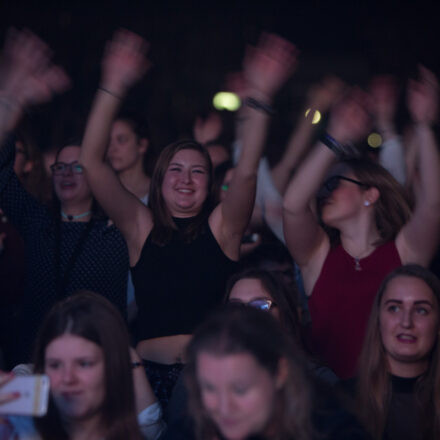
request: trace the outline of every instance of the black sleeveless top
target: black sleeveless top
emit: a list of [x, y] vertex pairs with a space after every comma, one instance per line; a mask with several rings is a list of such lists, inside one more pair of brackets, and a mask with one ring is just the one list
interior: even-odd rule
[[223, 252], [212, 234], [208, 223], [193, 241], [188, 243], [183, 240], [180, 232], [192, 219], [173, 218], [179, 230], [173, 232], [172, 240], [163, 246], [159, 246], [151, 241], [151, 233], [143, 247], [139, 261], [131, 270], [138, 310], [138, 336], [141, 340], [165, 336], [193, 333], [194, 329], [201, 323], [208, 313], [220, 304], [224, 296], [226, 281], [235, 270], [237, 263], [229, 259]]

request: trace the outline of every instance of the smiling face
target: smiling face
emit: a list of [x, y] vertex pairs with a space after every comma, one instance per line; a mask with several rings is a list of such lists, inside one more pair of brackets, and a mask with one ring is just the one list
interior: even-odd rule
[[54, 340], [46, 347], [44, 371], [50, 378], [51, 395], [62, 418], [71, 421], [80, 421], [99, 416], [105, 397], [105, 380], [104, 357], [102, 349], [96, 344], [84, 338], [70, 334], [64, 334]]
[[281, 385], [279, 379], [274, 377], [265, 369], [258, 364], [252, 355], [245, 353], [222, 355], [215, 355], [208, 352], [201, 352], [197, 357], [197, 379], [200, 386], [202, 403], [207, 413], [226, 439], [231, 440], [239, 440], [244, 439], [253, 434], [264, 433], [270, 424], [276, 399], [277, 392]]
[[177, 217], [191, 217], [196, 215], [200, 212], [205, 201], [208, 195], [208, 185], [209, 181], [208, 170], [208, 166], [202, 154], [195, 150], [189, 149], [182, 149], [175, 154], [168, 165], [163, 180], [161, 188], [163, 198], [172, 216]]
[[390, 281], [381, 300], [379, 320], [382, 340], [391, 372], [399, 376], [417, 375], [423, 373], [428, 367], [430, 354], [438, 338], [439, 324], [439, 306], [430, 287], [421, 279], [408, 276], [398, 276]]
[[117, 172], [125, 171], [134, 167], [139, 163], [142, 164], [144, 154], [146, 153], [148, 143], [146, 139], [139, 139], [128, 122], [121, 120], [116, 120], [112, 126], [110, 138], [110, 143], [107, 154], [108, 159], [113, 169]]
[[[77, 204], [84, 203], [91, 203], [92, 195], [84, 174], [73, 171], [71, 166], [67, 166], [61, 174], [57, 175], [53, 174], [53, 182], [55, 192], [62, 205], [65, 203], [73, 203]], [[76, 146], [67, 146], [60, 151], [55, 162], [71, 165], [79, 164], [80, 151], [80, 147]]]
[[[235, 283], [232, 288], [229, 295], [228, 300], [230, 302], [238, 302], [248, 304], [256, 300], [268, 300], [275, 301], [271, 296], [266, 290], [259, 279], [253, 278], [242, 278]], [[278, 307], [273, 303], [271, 309], [270, 307], [270, 312], [275, 318], [280, 319]]]

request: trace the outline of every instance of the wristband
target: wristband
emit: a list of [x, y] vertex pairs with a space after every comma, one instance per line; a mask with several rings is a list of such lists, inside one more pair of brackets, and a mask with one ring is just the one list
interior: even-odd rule
[[337, 141], [331, 136], [327, 132], [323, 132], [319, 138], [320, 142], [321, 142], [326, 146], [340, 159], [359, 158], [361, 155], [361, 151], [352, 144], [351, 143], [343, 145]]
[[117, 99], [122, 100], [122, 97], [103, 87], [99, 86], [98, 89], [99, 90], [104, 92], [116, 98]]
[[249, 97], [245, 100], [245, 104], [249, 107], [254, 109], [265, 113], [271, 116], [275, 114], [275, 112], [274, 108], [270, 105], [266, 103], [262, 102], [250, 97]]
[[143, 363], [141, 362], [137, 362], [138, 361], [134, 362], [131, 362], [131, 365], [132, 369], [135, 369], [139, 367], [143, 367]]

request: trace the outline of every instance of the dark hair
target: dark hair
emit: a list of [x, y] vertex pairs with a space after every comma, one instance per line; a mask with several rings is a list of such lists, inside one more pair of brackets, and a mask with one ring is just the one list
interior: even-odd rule
[[185, 229], [183, 233], [184, 240], [188, 242], [192, 241], [199, 233], [203, 231], [203, 226], [208, 218], [214, 206], [213, 200], [212, 181], [212, 164], [208, 153], [204, 147], [198, 143], [192, 140], [183, 140], [168, 145], [161, 153], [156, 164], [151, 181], [150, 188], [149, 206], [152, 210], [154, 226], [151, 235], [153, 242], [159, 245], [163, 245], [170, 241], [173, 231], [177, 228], [168, 209], [162, 193], [162, 185], [166, 171], [170, 162], [176, 153], [183, 150], [193, 150], [199, 152], [203, 157], [207, 165], [208, 179], [208, 195], [202, 207], [201, 211]]
[[115, 122], [120, 121], [125, 123], [129, 125], [129, 126], [136, 136], [138, 142], [142, 139], [146, 139], [148, 142], [148, 147], [146, 152], [143, 156], [143, 168], [146, 175], [151, 175], [153, 170], [153, 152], [154, 150], [151, 143], [151, 137], [150, 128], [147, 119], [136, 112], [126, 110], [120, 112], [115, 119]]
[[[432, 291], [437, 304], [437, 313], [440, 314], [440, 280], [429, 270], [418, 265], [411, 264], [402, 266], [396, 269], [385, 278], [379, 289], [373, 305], [367, 328], [365, 340], [359, 363], [358, 400], [359, 411], [366, 427], [375, 439], [382, 438], [391, 397], [391, 387], [388, 364], [380, 330], [380, 309], [383, 297], [391, 281], [399, 277], [413, 277], [422, 280]], [[421, 415], [424, 419], [425, 437], [420, 433], [422, 438], [436, 439], [440, 438], [440, 348], [437, 340], [432, 351], [428, 371], [418, 379], [416, 391], [423, 412]]]
[[[133, 380], [129, 352], [129, 337], [123, 320], [119, 312], [110, 302], [100, 295], [87, 291], [81, 291], [55, 305], [46, 317], [37, 337], [34, 355], [34, 369], [36, 373], [43, 373], [45, 369], [45, 354], [47, 346], [55, 339], [65, 334], [72, 334], [83, 338], [96, 344], [103, 350], [105, 369], [105, 397], [102, 409], [102, 421], [106, 431], [106, 439], [118, 440], [127, 439], [141, 439], [136, 417]], [[35, 420], [36, 427], [44, 439], [62, 440], [68, 438], [55, 405], [51, 399], [47, 415]]]
[[[367, 187], [374, 187], [378, 189], [380, 194], [378, 199], [374, 204], [375, 224], [381, 239], [375, 244], [378, 246], [394, 239], [397, 234], [409, 219], [411, 212], [408, 195], [404, 189], [384, 167], [368, 159], [349, 159], [341, 162], [342, 165], [346, 165], [348, 169], [352, 171], [356, 177], [361, 182]], [[337, 240], [339, 236], [338, 231], [332, 228], [325, 227], [333, 241]]]
[[285, 284], [281, 279], [280, 275], [273, 272], [262, 269], [254, 268], [249, 268], [237, 273], [230, 277], [227, 283], [225, 300], [228, 301], [230, 296], [231, 291], [237, 282], [244, 279], [254, 279], [259, 281], [264, 289], [268, 293], [275, 303], [278, 309], [280, 317], [280, 322], [285, 331], [289, 334], [298, 345], [302, 348], [301, 332], [297, 309], [297, 300], [298, 294], [295, 285], [295, 291], [288, 290]]
[[218, 311], [205, 321], [195, 333], [187, 349], [187, 358], [188, 362], [185, 371], [185, 378], [189, 395], [189, 406], [190, 412], [195, 422], [197, 439], [213, 439], [218, 434], [218, 430], [214, 423], [208, 416], [203, 406], [199, 384], [197, 378], [197, 360], [200, 353], [205, 352], [219, 356], [225, 356], [244, 353], [252, 356], [261, 367], [268, 371], [274, 379], [279, 371], [281, 361], [287, 361], [287, 378], [282, 388], [278, 390], [277, 406], [273, 415], [277, 432], [271, 438], [277, 439], [292, 438], [300, 440], [311, 438], [311, 391], [301, 358], [294, 350], [290, 339], [271, 315], [256, 309], [235, 305], [229, 305]]

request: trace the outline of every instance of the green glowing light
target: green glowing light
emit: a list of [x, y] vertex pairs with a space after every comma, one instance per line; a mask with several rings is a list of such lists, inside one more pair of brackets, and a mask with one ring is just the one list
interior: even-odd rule
[[[315, 110], [314, 113], [312, 121], [312, 124], [318, 124], [320, 122], [321, 118], [321, 113], [317, 110]], [[307, 111], [305, 113], [305, 117], [307, 117], [311, 110], [312, 109], [307, 109]]]
[[381, 146], [382, 144], [382, 137], [377, 133], [372, 133], [368, 136], [367, 141], [368, 145], [373, 148], [377, 148]]
[[241, 102], [240, 98], [236, 94], [229, 92], [218, 92], [213, 99], [213, 104], [216, 109], [219, 110], [237, 111], [241, 107]]

